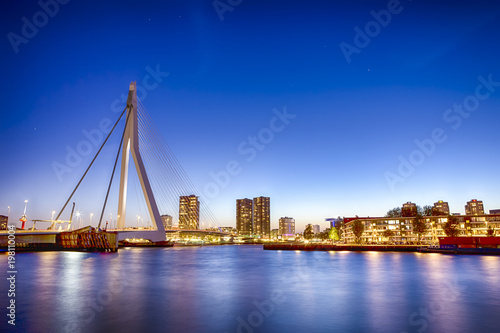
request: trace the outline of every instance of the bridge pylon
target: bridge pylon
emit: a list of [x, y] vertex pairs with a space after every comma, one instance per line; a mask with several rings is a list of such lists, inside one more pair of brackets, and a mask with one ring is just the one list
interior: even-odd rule
[[137, 101], [137, 90], [136, 83], [134, 80], [130, 85], [127, 101], [127, 118], [122, 147], [121, 174], [119, 195], [117, 228], [122, 230], [125, 226], [128, 176], [130, 153], [131, 154], [141, 186], [151, 220], [157, 231], [141, 231], [130, 233], [120, 233], [120, 239], [131, 238], [141, 238], [148, 239], [152, 241], [165, 241], [166, 235], [154, 196], [141, 155], [139, 147], [138, 126]]

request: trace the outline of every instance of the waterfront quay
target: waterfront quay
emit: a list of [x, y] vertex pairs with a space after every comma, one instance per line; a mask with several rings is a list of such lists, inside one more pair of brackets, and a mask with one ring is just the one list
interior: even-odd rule
[[[498, 332], [500, 297], [498, 292], [500, 264], [498, 258], [486, 256], [423, 255], [409, 252], [335, 251], [263, 251], [260, 245], [154, 248], [123, 248], [116, 252], [104, 254], [64, 251], [16, 253], [16, 315], [16, 331], [23, 332], [178, 332], [188, 333], [211, 332], [243, 333], [294, 332], [440, 332]], [[0, 324], [0, 332], [13, 331], [5, 318]], [[7, 272], [7, 259], [0, 263], [0, 269]]]
[[347, 244], [326, 244], [304, 243], [271, 243], [262, 245], [264, 250], [274, 250], [297, 251], [368, 251], [391, 252], [418, 252], [418, 248], [427, 247], [429, 246], [413, 245], [369, 245]]
[[432, 253], [457, 254], [500, 255], [500, 237], [439, 237], [439, 247], [436, 245], [398, 245], [352, 244], [336, 244], [314, 243], [268, 243], [263, 246], [264, 250], [306, 251], [366, 251], [389, 252], [411, 252]]

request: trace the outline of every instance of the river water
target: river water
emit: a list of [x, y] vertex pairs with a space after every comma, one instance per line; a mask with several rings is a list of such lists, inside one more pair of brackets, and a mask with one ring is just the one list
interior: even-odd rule
[[[466, 256], [408, 253], [263, 251], [262, 246], [243, 245], [172, 248], [120, 249], [118, 253], [100, 254], [68, 252], [17, 253], [16, 308], [16, 331], [25, 332], [300, 332], [500, 332], [500, 258], [492, 256]], [[0, 288], [3, 310], [7, 305], [7, 282], [4, 278]], [[0, 331], [13, 330], [8, 324], [5, 309]], [[0, 266], [3, 276], [7, 270], [7, 256], [3, 256]]]

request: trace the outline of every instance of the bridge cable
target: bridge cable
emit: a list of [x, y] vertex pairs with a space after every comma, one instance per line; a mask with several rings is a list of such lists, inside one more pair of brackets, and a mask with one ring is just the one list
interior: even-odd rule
[[[139, 103], [140, 127], [144, 127], [147, 129], [140, 131], [140, 137], [141, 141], [148, 149], [148, 151], [155, 149], [154, 159], [147, 154], [146, 153], [148, 162], [152, 167], [154, 163], [152, 160], [156, 161], [156, 166], [165, 167], [166, 171], [170, 170], [170, 172], [177, 181], [172, 184], [174, 188], [173, 190], [167, 190], [165, 194], [169, 197], [172, 197], [173, 192], [179, 195], [187, 190], [194, 194], [198, 194], [199, 192], [191, 181], [162, 136], [158, 134], [156, 127], [139, 99]], [[203, 202], [200, 208], [201, 213], [207, 218], [209, 223], [213, 223], [215, 228], [219, 224], [210, 209]], [[170, 186], [165, 186], [165, 182], [159, 182], [160, 190], [165, 193], [165, 187], [170, 189]], [[158, 178], [156, 174], [154, 178]], [[184, 187], [180, 185], [184, 183]]]
[[[175, 164], [174, 171], [180, 179], [189, 189], [191, 193], [196, 194], [199, 192], [195, 187], [192, 182], [187, 175], [173, 153], [164, 140], [162, 136], [158, 135], [156, 131], [152, 131], [155, 135], [157, 141], [163, 141], [159, 144], [163, 143], [165, 147], [159, 151], [167, 152], [167, 158], [170, 162], [167, 164]], [[201, 214], [207, 218], [209, 223], [213, 223], [215, 227], [219, 224], [217, 220], [209, 208], [205, 206], [205, 202], [200, 202], [202, 203], [201, 208]], [[154, 126], [149, 126], [152, 127], [154, 130]]]
[[129, 120], [130, 116], [130, 109], [129, 107], [129, 111], [127, 114], [124, 128], [120, 141], [113, 169], [108, 187], [105, 199], [101, 213], [98, 226], [97, 229], [99, 229], [100, 228], [103, 216], [107, 202], [110, 191], [114, 176], [117, 164], [119, 158], [122, 145], [126, 130], [127, 130], [127, 124]]
[[78, 183], [66, 202], [60, 211], [56, 218], [56, 222], [60, 217], [69, 202], [81, 183], [93, 164], [99, 154], [111, 135], [125, 112], [127, 110], [128, 106], [127, 105], [116, 122], [108, 135], [99, 149], [88, 167]]
[[[158, 181], [154, 185], [159, 185], [158, 189], [171, 199], [166, 201], [176, 201], [175, 196], [183, 192], [182, 189], [178, 181], [172, 182], [171, 186], [166, 185], [165, 181], [160, 181], [158, 180], [163, 179], [159, 176], [158, 169], [162, 169], [169, 173], [170, 177], [162, 177], [168, 179], [174, 180], [176, 178], [175, 171], [171, 163], [167, 162], [164, 151], [158, 144], [158, 140], [154, 140], [145, 134], [151, 132], [151, 130], [143, 130], [140, 127], [141, 143], [147, 150], [145, 155], [148, 165], [152, 167], [156, 166], [156, 168], [152, 169], [155, 177]], [[141, 127], [147, 127], [143, 119], [140, 119]], [[166, 205], [172, 208], [169, 210], [175, 211], [171, 205]], [[154, 151], [153, 157], [148, 153]]]

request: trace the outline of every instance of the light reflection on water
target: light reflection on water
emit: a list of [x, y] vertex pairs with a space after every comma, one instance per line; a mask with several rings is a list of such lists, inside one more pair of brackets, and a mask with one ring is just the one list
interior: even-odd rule
[[[94, 254], [67, 252], [24, 253], [17, 256], [18, 272], [16, 303], [18, 307], [17, 330], [29, 332], [239, 332], [393, 332], [498, 332], [500, 310], [500, 258], [484, 256], [454, 256], [433, 254], [387, 253], [265, 251], [259, 246], [219, 246], [157, 249], [123, 249], [113, 254]], [[6, 298], [6, 284], [1, 283], [1, 300]], [[2, 259], [0, 269], [6, 272], [6, 260]], [[6, 320], [0, 322], [0, 331], [4, 331]]]

